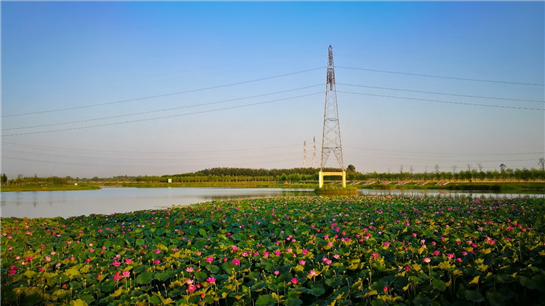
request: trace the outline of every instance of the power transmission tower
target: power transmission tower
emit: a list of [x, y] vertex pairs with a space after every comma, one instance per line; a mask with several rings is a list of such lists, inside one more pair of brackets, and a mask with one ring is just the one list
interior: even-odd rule
[[[343, 179], [343, 187], [346, 187], [346, 174], [344, 169], [339, 120], [337, 100], [333, 56], [332, 46], [330, 45], [328, 49], [328, 61], [326, 81], [324, 116], [321, 161], [320, 181], [319, 186], [323, 187], [323, 175], [340, 175]], [[329, 156], [333, 152], [338, 162], [342, 172], [322, 172], [325, 166]]]
[[312, 167], [315, 168], [316, 168], [316, 146], [315, 137], [313, 137], [313, 158]]
[[306, 141], [304, 141], [303, 156], [303, 168], [306, 168], [307, 166], [307, 158], [306, 145]]

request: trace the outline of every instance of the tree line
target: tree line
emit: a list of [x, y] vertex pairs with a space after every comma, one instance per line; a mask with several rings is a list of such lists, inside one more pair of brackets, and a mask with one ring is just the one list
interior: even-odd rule
[[[77, 182], [130, 182], [167, 183], [170, 179], [172, 183], [201, 182], [313, 182], [318, 181], [318, 173], [321, 169], [313, 168], [266, 169], [218, 167], [188, 173], [154, 176], [116, 176], [112, 178], [102, 178], [94, 177], [90, 179], [86, 178], [59, 177], [55, 176], [47, 177], [38, 177], [38, 176], [18, 178], [9, 180], [4, 172], [1, 176], [1, 185], [46, 184], [59, 185]], [[457, 170], [457, 166], [452, 166], [452, 171], [441, 171], [439, 165], [435, 165], [434, 171], [414, 172], [412, 166], [408, 171], [404, 171], [404, 167], [400, 166], [399, 172], [369, 172], [365, 173], [357, 172], [353, 165], [349, 165], [346, 170], [348, 180], [355, 181], [442, 181], [517, 182], [540, 182], [545, 181], [545, 159], [541, 158], [539, 164], [540, 168], [517, 168], [513, 169], [501, 164], [499, 169], [484, 171], [479, 163], [477, 169], [469, 166], [467, 170]], [[340, 170], [333, 168], [323, 168], [327, 172], [334, 172]]]

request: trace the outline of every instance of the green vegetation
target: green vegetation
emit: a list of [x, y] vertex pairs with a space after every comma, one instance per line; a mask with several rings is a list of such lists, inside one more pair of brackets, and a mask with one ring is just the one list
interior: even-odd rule
[[284, 197], [210, 202], [188, 206], [108, 215], [95, 215], [66, 218], [1, 218], [1, 254], [2, 305], [333, 305], [464, 305], [484, 303], [488, 305], [537, 305], [545, 301], [545, 208], [542, 199], [525, 198], [509, 199], [471, 199], [396, 197], [324, 197]]
[[[94, 190], [100, 186], [149, 188], [170, 187], [225, 187], [248, 188], [316, 188], [318, 184], [318, 169], [310, 168], [276, 169], [224, 168], [213, 168], [191, 173], [157, 176], [118, 176], [110, 178], [89, 178], [55, 177], [42, 178], [35, 176], [8, 180], [6, 176], [2, 174], [2, 191], [76, 190], [83, 188], [74, 188], [75, 184], [96, 187], [87, 187]], [[503, 164], [499, 171], [485, 171], [473, 169], [455, 172], [456, 168], [451, 172], [441, 172], [436, 164], [434, 173], [423, 173], [404, 172], [402, 166], [399, 173], [358, 173], [353, 165], [349, 165], [346, 171], [349, 184], [364, 189], [430, 189], [492, 191], [503, 192], [545, 191], [545, 169], [508, 169]], [[340, 169], [325, 168], [324, 171], [334, 172]], [[332, 183], [338, 178], [333, 177], [325, 183]], [[42, 188], [53, 184], [55, 188]]]
[[316, 193], [321, 194], [356, 194], [358, 193], [358, 189], [354, 186], [350, 186], [342, 187], [342, 185], [337, 185], [329, 184], [321, 187], [321, 188], [317, 187], [315, 190]]
[[95, 184], [89, 184], [67, 185], [38, 185], [29, 184], [25, 185], [16, 186], [18, 185], [2, 186], [1, 189], [2, 192], [13, 192], [34, 191], [60, 191], [83, 190], [94, 190], [101, 189], [101, 187]]

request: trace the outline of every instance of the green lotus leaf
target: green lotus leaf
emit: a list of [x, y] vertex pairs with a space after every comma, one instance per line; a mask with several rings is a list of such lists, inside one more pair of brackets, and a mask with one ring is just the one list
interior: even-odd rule
[[496, 306], [504, 306], [505, 304], [505, 300], [503, 296], [499, 293], [492, 291], [494, 290], [490, 290], [486, 292], [486, 299], [491, 305]]
[[465, 298], [470, 301], [475, 302], [481, 302], [485, 301], [485, 300], [481, 293], [477, 290], [466, 290], [465, 293]]
[[87, 306], [88, 304], [87, 302], [81, 299], [78, 299], [70, 301], [70, 306]]
[[195, 278], [200, 281], [202, 282], [203, 281], [207, 278], [207, 274], [203, 272], [196, 272], [195, 274]]
[[429, 306], [432, 304], [432, 300], [428, 297], [424, 295], [420, 294], [412, 300], [415, 306]]
[[291, 297], [287, 299], [286, 298], [285, 305], [288, 306], [298, 306], [303, 305], [303, 301], [297, 297]]
[[312, 295], [316, 297], [318, 297], [325, 293], [325, 289], [324, 288], [320, 286], [316, 286], [309, 290], [307, 292]]
[[447, 286], [445, 282], [439, 279], [433, 279], [431, 283], [433, 288], [434, 288], [440, 291], [445, 291]]
[[146, 284], [150, 282], [153, 278], [154, 274], [153, 272], [143, 272], [138, 275], [135, 280], [137, 284]]
[[219, 272], [220, 268], [218, 266], [214, 265], [206, 265], [205, 267], [207, 270], [213, 274], [215, 274]]
[[267, 295], [260, 295], [256, 302], [256, 305], [261, 306], [273, 305], [275, 304], [275, 300], [271, 297], [273, 296], [267, 294]]

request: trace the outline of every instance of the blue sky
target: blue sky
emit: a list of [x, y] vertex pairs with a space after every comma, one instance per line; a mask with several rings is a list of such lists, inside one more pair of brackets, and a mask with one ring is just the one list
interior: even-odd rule
[[[191, 172], [214, 167], [290, 168], [303, 166], [303, 142], [307, 141], [307, 165], [312, 166], [312, 138], [316, 138], [319, 165], [323, 118], [327, 48], [333, 45], [344, 165], [353, 164], [360, 172], [405, 170], [423, 171], [439, 164], [441, 170], [464, 169], [481, 163], [486, 170], [497, 169], [502, 162], [511, 168], [536, 167], [538, 159], [544, 155], [544, 2], [129, 2], [2, 2], [2, 171], [12, 177], [18, 174], [43, 176], [106, 177], [117, 175], [155, 175]], [[327, 166], [337, 166], [331, 157]]]

